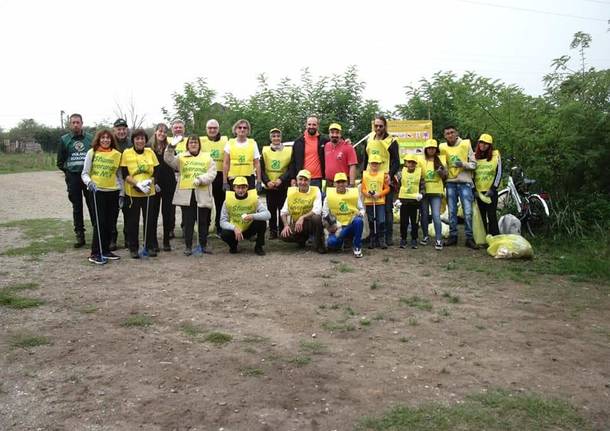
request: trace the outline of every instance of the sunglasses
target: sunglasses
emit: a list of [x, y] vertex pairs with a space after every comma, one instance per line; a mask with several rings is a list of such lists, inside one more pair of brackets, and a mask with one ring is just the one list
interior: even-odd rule
[[238, 126], [237, 129], [248, 129], [248, 127], [246, 126]]

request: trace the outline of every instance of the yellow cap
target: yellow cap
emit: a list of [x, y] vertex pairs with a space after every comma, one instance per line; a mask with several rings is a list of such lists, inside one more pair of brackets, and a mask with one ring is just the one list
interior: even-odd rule
[[272, 128], [269, 133], [271, 134], [275, 132], [280, 133], [281, 135], [281, 130], [277, 128]]
[[479, 139], [478, 141], [480, 142], [484, 142], [489, 144], [493, 144], [493, 139], [491, 135], [489, 134], [482, 134]]
[[438, 148], [438, 142], [434, 139], [430, 139], [426, 140], [424, 145], [424, 149], [429, 148]]
[[311, 179], [311, 175], [310, 171], [306, 169], [303, 169], [298, 172], [297, 177], [303, 177], [308, 179], [309, 180]]
[[337, 123], [331, 123], [329, 127], [329, 131], [333, 129], [337, 129], [337, 130], [341, 131], [342, 129], [341, 125]]
[[406, 162], [409, 161], [417, 162], [418, 160], [416, 155], [414, 154], [410, 154], [410, 153], [405, 155], [403, 160]]
[[382, 163], [383, 161], [380, 155], [376, 154], [372, 154], [368, 161], [370, 163]]
[[246, 178], [242, 176], [238, 176], [240, 177], [236, 177], [233, 182], [233, 186], [244, 185], [248, 186], [248, 182]]
[[343, 181], [348, 181], [346, 174], [343, 172], [339, 172], [335, 174], [334, 178], [334, 182]]

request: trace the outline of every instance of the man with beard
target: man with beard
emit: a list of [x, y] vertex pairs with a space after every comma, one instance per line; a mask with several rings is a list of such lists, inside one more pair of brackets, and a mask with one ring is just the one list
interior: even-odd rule
[[292, 186], [296, 186], [297, 182], [296, 177], [298, 172], [304, 169], [308, 170], [311, 174], [311, 178], [310, 185], [322, 189], [322, 180], [324, 177], [325, 166], [324, 153], [324, 145], [329, 141], [328, 137], [319, 134], [318, 130], [319, 124], [319, 119], [315, 116], [308, 116], [306, 123], [306, 129], [304, 133], [294, 141], [293, 146], [292, 156], [289, 168]]

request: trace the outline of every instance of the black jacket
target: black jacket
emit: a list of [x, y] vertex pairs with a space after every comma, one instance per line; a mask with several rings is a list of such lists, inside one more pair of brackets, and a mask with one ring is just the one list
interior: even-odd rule
[[[303, 135], [302, 135], [294, 141], [292, 156], [288, 172], [290, 172], [290, 178], [295, 179], [298, 172], [304, 168], [305, 148], [305, 140]], [[325, 176], [325, 163], [324, 146], [330, 139], [324, 135], [318, 135], [318, 154], [321, 166], [322, 180]]]

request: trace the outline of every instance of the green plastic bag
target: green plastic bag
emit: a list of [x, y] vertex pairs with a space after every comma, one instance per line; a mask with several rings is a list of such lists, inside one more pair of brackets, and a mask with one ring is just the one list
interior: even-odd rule
[[473, 234], [474, 240], [477, 245], [483, 245], [487, 244], [485, 225], [484, 224], [476, 201], [473, 201], [472, 208], [472, 212]]
[[531, 244], [524, 238], [520, 235], [514, 234], [495, 235], [487, 235], [487, 242], [489, 245], [487, 249], [488, 254], [498, 259], [503, 258], [509, 259], [516, 258], [524, 258], [528, 259], [533, 257], [533, 250]]

